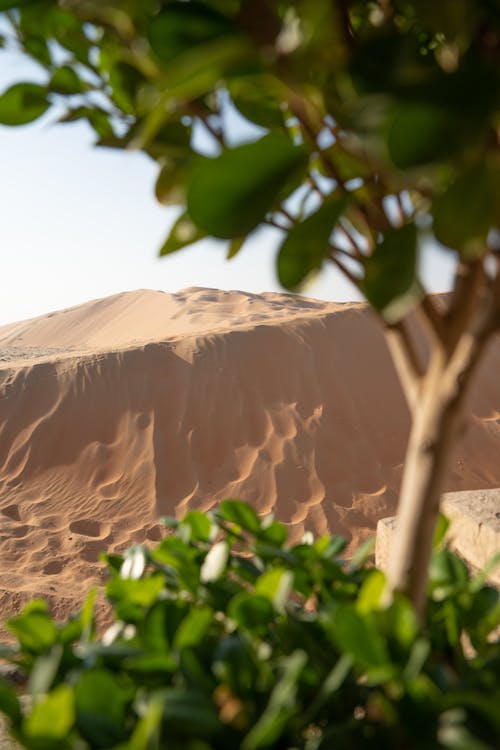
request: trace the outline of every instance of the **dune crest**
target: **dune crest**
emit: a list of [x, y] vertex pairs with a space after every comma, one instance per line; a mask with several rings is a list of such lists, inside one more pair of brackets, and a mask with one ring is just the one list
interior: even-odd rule
[[[378, 322], [363, 305], [326, 303], [277, 293], [260, 295], [194, 288], [173, 294], [143, 290], [114, 296], [0, 328], [0, 482], [1, 554], [0, 609], [3, 618], [18, 610], [23, 601], [38, 594], [47, 598], [58, 615], [65, 615], [81, 602], [92, 581], [101, 577], [100, 552], [160, 538], [159, 518], [197, 508], [206, 511], [224, 497], [237, 497], [252, 502], [260, 514], [273, 512], [299, 537], [305, 531], [343, 533], [354, 546], [373, 532], [378, 519], [394, 512], [410, 420]], [[469, 426], [456, 455], [447, 490], [490, 488], [499, 485], [500, 405], [500, 348], [495, 341], [483, 363], [469, 401]]]

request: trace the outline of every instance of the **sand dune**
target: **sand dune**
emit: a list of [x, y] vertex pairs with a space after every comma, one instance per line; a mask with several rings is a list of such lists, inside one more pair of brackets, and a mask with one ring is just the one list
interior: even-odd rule
[[[238, 497], [252, 502], [261, 514], [272, 511], [299, 536], [305, 531], [344, 533], [354, 545], [372, 533], [379, 518], [394, 512], [409, 424], [406, 407], [378, 324], [361, 304], [338, 305], [279, 294], [258, 295], [190, 288], [175, 295], [149, 291], [126, 293], [0, 328], [0, 492], [1, 546], [0, 609], [2, 620], [35, 594], [46, 597], [58, 615], [65, 615], [81, 601], [91, 582], [102, 575], [98, 555], [103, 549], [120, 550], [132, 543], [160, 538], [159, 516], [196, 508], [207, 510], [224, 497]], [[497, 343], [489, 352], [469, 400], [469, 426], [458, 451], [447, 490], [500, 486], [500, 445], [500, 348]]]

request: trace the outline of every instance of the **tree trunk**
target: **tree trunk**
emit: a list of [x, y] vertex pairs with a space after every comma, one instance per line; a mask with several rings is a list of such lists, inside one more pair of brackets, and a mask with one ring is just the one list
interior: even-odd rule
[[434, 532], [439, 512], [440, 499], [463, 416], [463, 397], [465, 393], [465, 383], [460, 383], [446, 365], [443, 353], [438, 351], [433, 357], [422, 383], [416, 407], [413, 412], [413, 421], [407, 451], [399, 504], [395, 537], [389, 560], [388, 575], [388, 592], [399, 591], [407, 595], [414, 604], [418, 614], [422, 615], [425, 603], [429, 561], [432, 551]]
[[[395, 538], [389, 558], [387, 590], [387, 600], [396, 591], [403, 593], [412, 601], [421, 619], [425, 606], [429, 564], [442, 492], [464, 416], [464, 401], [473, 375], [491, 336], [500, 326], [500, 273], [492, 279], [487, 275], [481, 261], [460, 267], [460, 277], [455, 290], [456, 310], [453, 305], [447, 312], [447, 329], [436, 330], [428, 364], [423, 374], [413, 362], [407, 339], [400, 336], [398, 348], [407, 358], [399, 370], [412, 414], [412, 427], [407, 450], [398, 510]], [[399, 341], [391, 336], [393, 348]]]

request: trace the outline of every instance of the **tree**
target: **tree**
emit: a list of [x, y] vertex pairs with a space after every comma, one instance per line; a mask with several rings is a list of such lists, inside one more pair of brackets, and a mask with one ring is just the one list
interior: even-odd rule
[[[166, 256], [208, 235], [225, 241], [229, 258], [240, 252], [248, 236], [263, 224], [274, 227], [279, 235], [277, 273], [284, 288], [296, 290], [327, 261], [333, 263], [360, 289], [387, 326], [387, 337], [413, 419], [398, 510], [398, 531], [388, 573], [389, 592], [403, 591], [422, 612], [429, 560], [441, 493], [456, 437], [462, 426], [464, 396], [489, 339], [500, 326], [500, 156], [498, 152], [500, 100], [500, 9], [496, 0], [380, 0], [368, 3], [357, 0], [117, 0], [106, 2], [95, 0], [0, 0], [10, 26], [3, 42], [33, 57], [48, 72], [46, 85], [20, 82], [0, 95], [0, 123], [18, 126], [36, 119], [52, 107], [61, 122], [89, 121], [101, 146], [142, 149], [159, 163], [156, 193], [161, 203], [184, 206], [160, 253]], [[432, 236], [457, 259], [452, 293], [440, 302], [428, 295], [418, 277], [419, 246]], [[226, 114], [232, 107], [261, 130], [256, 140], [232, 148]], [[218, 154], [209, 158], [197, 152], [192, 134], [203, 126]], [[418, 331], [408, 318], [415, 311]]]

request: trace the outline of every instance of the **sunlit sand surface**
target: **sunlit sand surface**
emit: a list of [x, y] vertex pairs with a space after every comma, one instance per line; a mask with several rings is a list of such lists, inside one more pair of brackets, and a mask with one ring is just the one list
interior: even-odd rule
[[[271, 513], [289, 525], [294, 540], [307, 531], [344, 534], [352, 548], [374, 532], [377, 520], [394, 512], [409, 426], [407, 409], [378, 323], [362, 305], [319, 302], [280, 294], [257, 295], [194, 288], [174, 295], [146, 290], [126, 293], [0, 328], [0, 611], [2, 620], [35, 595], [46, 597], [57, 616], [65, 616], [80, 604], [91, 583], [102, 578], [101, 550], [122, 550], [132, 543], [157, 541], [162, 535], [161, 515], [181, 515], [190, 509], [210, 510], [221, 498], [236, 497], [252, 502], [260, 514]], [[470, 398], [468, 427], [455, 457], [446, 490], [484, 488], [500, 486], [500, 346], [494, 344], [485, 360]]]

